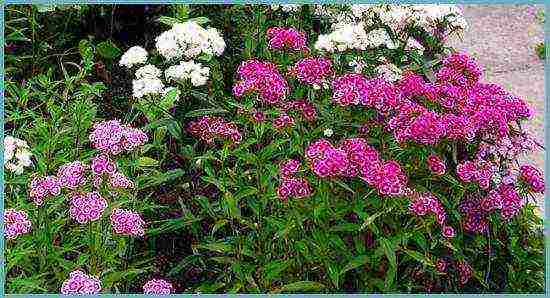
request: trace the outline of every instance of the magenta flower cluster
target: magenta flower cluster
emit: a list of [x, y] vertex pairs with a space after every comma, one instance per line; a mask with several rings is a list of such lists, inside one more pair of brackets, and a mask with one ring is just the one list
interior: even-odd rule
[[276, 191], [279, 198], [285, 200], [292, 197], [297, 198], [305, 198], [311, 196], [311, 188], [307, 180], [295, 176], [299, 170], [300, 166], [300, 162], [294, 159], [290, 159], [285, 162], [281, 163], [279, 170], [280, 184]]
[[165, 280], [161, 279], [151, 279], [144, 284], [143, 289], [143, 293], [149, 295], [168, 295], [172, 293], [173, 292], [173, 288], [172, 284]]
[[285, 102], [280, 104], [280, 110], [286, 113], [293, 111], [301, 113], [302, 118], [303, 118], [307, 121], [311, 122], [317, 120], [317, 113], [314, 105], [310, 102], [306, 100], [297, 100], [293, 101]]
[[12, 240], [16, 238], [21, 235], [26, 234], [30, 232], [32, 224], [31, 223], [26, 212], [24, 211], [9, 208], [4, 210], [4, 217], [3, 215], [4, 223], [4, 234], [7, 240]]
[[447, 238], [451, 238], [455, 236], [455, 232], [453, 228], [447, 225], [446, 224], [446, 213], [444, 208], [439, 199], [436, 198], [433, 194], [429, 193], [417, 193], [413, 195], [409, 207], [410, 212], [418, 216], [425, 216], [431, 213], [435, 216], [436, 222], [442, 226], [442, 235]]
[[272, 124], [275, 129], [280, 130], [284, 129], [284, 128], [293, 126], [295, 122], [295, 119], [287, 114], [285, 113], [281, 113], [279, 116], [273, 119]]
[[335, 78], [332, 83], [333, 92], [332, 99], [334, 102], [342, 106], [355, 105], [361, 105], [375, 109], [381, 112], [388, 112], [397, 108], [401, 101], [401, 95], [398, 88], [393, 84], [384, 80], [383, 78], [367, 79], [363, 75], [355, 73], [350, 73]]
[[266, 35], [269, 49], [280, 50], [307, 51], [308, 49], [306, 43], [307, 43], [306, 34], [291, 27], [272, 27], [267, 30]]
[[[510, 134], [509, 126], [518, 120], [531, 117], [532, 111], [525, 101], [513, 96], [498, 85], [480, 83], [481, 71], [473, 59], [462, 53], [453, 53], [446, 58], [441, 69], [436, 73], [437, 83], [428, 83], [420, 76], [410, 72], [406, 73], [398, 83], [392, 84], [381, 79], [368, 80], [362, 75], [352, 73], [337, 77], [333, 82], [333, 101], [342, 106], [359, 105], [374, 108], [381, 113], [393, 115], [389, 121], [387, 127], [399, 142], [412, 141], [423, 144], [435, 145], [444, 138], [454, 140], [471, 141], [478, 134], [497, 135], [501, 138]], [[443, 112], [432, 110], [421, 104], [426, 100], [440, 105]]]
[[251, 60], [243, 61], [237, 70], [237, 81], [233, 87], [233, 94], [237, 97], [242, 97], [245, 93], [252, 92], [257, 92], [261, 101], [267, 104], [276, 104], [285, 98], [289, 92], [288, 84], [284, 77], [279, 72], [276, 65], [272, 63], [253, 59]]
[[472, 268], [468, 263], [464, 261], [459, 261], [461, 262], [457, 262], [456, 268], [459, 273], [459, 280], [461, 285], [465, 285], [470, 279], [473, 273], [473, 269]]
[[436, 261], [436, 262], [435, 266], [437, 271], [441, 273], [442, 273], [446, 272], [448, 265], [448, 264], [444, 259], [440, 258]]
[[145, 133], [138, 129], [133, 128], [126, 125], [122, 125], [118, 120], [110, 120], [94, 124], [93, 129], [89, 136], [89, 139], [93, 147], [107, 154], [117, 155], [123, 151], [131, 151], [147, 142], [148, 137]]
[[104, 154], [100, 154], [92, 158], [91, 163], [91, 168], [93, 179], [93, 185], [97, 188], [99, 188], [105, 179], [106, 179], [110, 188], [115, 189], [127, 189], [133, 187], [133, 182], [127, 177], [123, 174], [117, 170], [117, 165], [108, 155]]
[[488, 195], [482, 198], [480, 203], [483, 210], [488, 213], [499, 209], [501, 216], [505, 219], [509, 219], [517, 215], [519, 211], [523, 206], [525, 202], [519, 195], [516, 190], [514, 185], [502, 183], [499, 187], [490, 191]]
[[406, 185], [407, 178], [400, 166], [394, 161], [385, 161], [379, 158], [379, 154], [374, 148], [368, 145], [365, 139], [359, 138], [352, 138], [342, 141], [338, 147], [334, 147], [329, 141], [322, 139], [316, 141], [309, 146], [306, 151], [306, 157], [314, 173], [321, 178], [326, 177], [336, 178], [339, 177], [359, 177], [378, 190], [381, 195], [397, 196], [405, 193], [407, 189]]
[[455, 52], [447, 57], [443, 62], [443, 66], [439, 70], [436, 75], [437, 80], [441, 82], [447, 82], [453, 85], [464, 87], [472, 86], [479, 81], [483, 73], [483, 71], [475, 61], [465, 53]]
[[69, 275], [69, 279], [63, 282], [61, 289], [61, 294], [66, 295], [92, 295], [100, 293], [101, 289], [101, 284], [100, 280], [96, 277], [90, 276], [86, 274], [80, 270], [74, 270]]
[[214, 144], [215, 139], [221, 139], [230, 141], [235, 144], [239, 144], [242, 140], [242, 136], [237, 127], [233, 122], [229, 122], [221, 117], [213, 116], [203, 116], [197, 120], [190, 122], [188, 126], [188, 130], [190, 134], [200, 139], [210, 145]]
[[45, 177], [34, 177], [29, 186], [29, 196], [34, 202], [36, 206], [41, 206], [43, 203], [45, 198], [58, 196], [61, 192], [61, 186], [59, 180], [56, 176], [49, 176]]
[[114, 233], [118, 234], [134, 236], [143, 236], [145, 233], [145, 222], [138, 213], [128, 210], [118, 208], [113, 210], [110, 217], [111, 223]]
[[460, 179], [465, 182], [477, 182], [481, 188], [485, 189], [489, 189], [491, 181], [496, 170], [495, 165], [488, 161], [478, 160], [474, 161], [466, 161], [461, 163], [457, 165], [456, 171], [459, 178]]
[[446, 166], [444, 162], [441, 158], [441, 157], [435, 154], [430, 154], [427, 159], [427, 164], [430, 171], [436, 175], [441, 175], [445, 174], [446, 170]]
[[64, 165], [59, 168], [57, 174], [58, 181], [60, 186], [68, 189], [73, 190], [86, 183], [86, 172], [89, 168], [88, 166], [79, 161], [75, 161]]
[[71, 197], [69, 213], [71, 218], [81, 224], [85, 224], [89, 222], [99, 220], [103, 212], [107, 207], [107, 202], [99, 193], [94, 191], [89, 193], [84, 194], [78, 193], [73, 193]]
[[331, 60], [323, 57], [309, 57], [298, 60], [289, 70], [289, 75], [296, 78], [300, 83], [304, 84], [313, 85], [319, 87], [330, 77], [334, 74]]
[[481, 197], [476, 195], [469, 194], [462, 200], [459, 206], [459, 210], [462, 215], [462, 220], [461, 224], [464, 230], [474, 233], [479, 233], [479, 234], [488, 232], [488, 227], [487, 213], [481, 206]]
[[537, 192], [544, 193], [545, 188], [544, 179], [541, 172], [536, 168], [530, 165], [525, 164], [520, 167], [520, 179], [526, 182], [526, 183], [532, 191]]

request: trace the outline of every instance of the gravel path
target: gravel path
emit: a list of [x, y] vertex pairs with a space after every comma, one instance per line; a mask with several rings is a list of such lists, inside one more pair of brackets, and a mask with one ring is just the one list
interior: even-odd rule
[[[544, 10], [544, 5], [461, 5], [469, 26], [462, 39], [455, 39], [450, 41], [451, 45], [458, 49], [471, 53], [485, 69], [485, 80], [500, 84], [513, 93], [529, 102], [536, 111], [534, 120], [530, 121], [527, 128], [533, 135], [537, 137], [540, 143], [544, 145], [544, 62], [538, 58], [534, 49], [535, 45], [544, 40], [544, 26], [536, 18], [537, 10]], [[527, 162], [532, 163], [544, 170], [544, 151], [541, 150], [523, 158]], [[538, 199], [540, 210], [544, 210], [544, 196], [540, 195]]]

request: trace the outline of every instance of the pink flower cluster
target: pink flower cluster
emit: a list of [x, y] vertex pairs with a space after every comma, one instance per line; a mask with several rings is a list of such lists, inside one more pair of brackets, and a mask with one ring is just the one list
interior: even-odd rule
[[443, 65], [437, 73], [436, 76], [437, 80], [441, 82], [447, 82], [459, 86], [470, 86], [478, 82], [483, 73], [482, 69], [479, 66], [476, 61], [466, 54], [459, 52], [455, 52], [444, 59]]
[[275, 129], [280, 130], [281, 130], [287, 127], [293, 126], [295, 122], [294, 118], [290, 116], [285, 113], [281, 113], [279, 116], [274, 119], [273, 118], [272, 124]]
[[86, 194], [76, 193], [72, 194], [70, 203], [70, 207], [69, 211], [70, 217], [78, 222], [78, 223], [83, 224], [100, 219], [103, 212], [107, 207], [107, 201], [103, 198], [102, 198], [98, 192], [91, 192]]
[[73, 190], [80, 186], [84, 185], [86, 182], [86, 178], [85, 174], [89, 167], [79, 161], [75, 161], [64, 165], [59, 168], [57, 174], [58, 181], [61, 187], [67, 188]]
[[109, 176], [109, 186], [114, 189], [127, 189], [132, 188], [134, 187], [134, 183], [127, 177], [123, 174], [119, 172], [115, 172], [115, 173]]
[[457, 269], [459, 273], [459, 277], [460, 283], [461, 285], [465, 285], [469, 280], [473, 274], [473, 270], [471, 266], [466, 262], [464, 261], [460, 261], [462, 262], [457, 262]]
[[429, 193], [415, 193], [410, 203], [409, 208], [410, 212], [411, 212], [417, 216], [425, 216], [429, 213], [434, 214], [436, 220], [442, 227], [442, 235], [447, 238], [451, 238], [455, 236], [455, 232], [453, 228], [445, 224], [446, 220], [446, 213], [444, 208], [440, 201], [433, 194]]
[[484, 233], [488, 232], [488, 225], [487, 214], [481, 206], [481, 197], [474, 195], [468, 195], [460, 202], [459, 209], [462, 215], [462, 227], [467, 231], [474, 233]]
[[441, 259], [438, 259], [435, 266], [437, 271], [441, 273], [442, 273], [446, 272], [448, 265], [448, 264], [444, 259], [440, 258]]
[[446, 168], [446, 166], [441, 157], [435, 154], [432, 154], [428, 156], [427, 160], [427, 164], [430, 171], [436, 175], [441, 175], [445, 174]]
[[520, 167], [520, 178], [527, 183], [529, 187], [532, 191], [537, 192], [544, 193], [545, 188], [544, 179], [541, 172], [536, 168], [530, 165], [525, 164]]
[[173, 288], [172, 284], [165, 280], [161, 279], [151, 279], [144, 284], [143, 288], [144, 294], [151, 295], [168, 295], [172, 293], [173, 292]]
[[323, 82], [328, 78], [333, 75], [332, 63], [330, 59], [325, 58], [321, 57], [318, 58], [314, 57], [309, 57], [298, 60], [289, 70], [289, 76], [296, 77], [299, 82], [304, 84], [313, 85], [320, 87]]
[[279, 171], [280, 179], [280, 186], [276, 189], [277, 194], [280, 199], [286, 200], [291, 197], [298, 198], [303, 198], [311, 196], [311, 188], [307, 180], [302, 178], [296, 177], [296, 173], [299, 171], [300, 163], [298, 160], [290, 159], [280, 165]]
[[342, 106], [355, 105], [362, 105], [367, 107], [374, 108], [381, 112], [387, 112], [396, 109], [401, 104], [401, 95], [398, 88], [393, 84], [381, 78], [377, 78], [369, 80], [360, 74], [354, 73], [350, 73], [335, 78], [332, 83], [333, 91], [332, 101]]
[[480, 205], [483, 210], [488, 213], [495, 210], [500, 209], [501, 216], [505, 219], [509, 219], [515, 216], [523, 206], [525, 203], [523, 199], [519, 195], [516, 190], [514, 185], [511, 185], [502, 183], [499, 187], [491, 191], [488, 195], [481, 199]]
[[304, 51], [308, 50], [306, 43], [307, 41], [305, 33], [299, 31], [294, 28], [276, 27], [270, 27], [266, 33], [268, 42], [268, 46], [270, 49], [281, 50], [285, 49], [299, 51]]
[[101, 154], [92, 158], [91, 163], [91, 168], [93, 176], [93, 185], [97, 188], [99, 188], [105, 177], [105, 175], [108, 182], [109, 187], [114, 189], [119, 188], [124, 189], [133, 188], [133, 182], [127, 177], [123, 174], [117, 170], [117, 166], [115, 162], [111, 160], [109, 156], [105, 154]]
[[188, 130], [190, 134], [200, 139], [208, 144], [212, 145], [217, 137], [218, 138], [228, 140], [235, 144], [239, 144], [242, 140], [242, 136], [237, 127], [234, 123], [227, 121], [221, 117], [211, 116], [204, 116], [196, 120], [191, 122], [188, 126]]
[[[352, 73], [337, 77], [333, 82], [333, 101], [342, 106], [361, 105], [375, 109], [379, 112], [392, 116], [386, 128], [394, 133], [395, 138], [400, 142], [409, 141], [432, 145], [436, 144], [444, 137], [453, 140], [472, 141], [476, 135], [482, 133], [504, 137], [510, 135], [509, 126], [519, 120], [532, 116], [532, 111], [524, 100], [515, 97], [498, 85], [480, 83], [481, 71], [473, 59], [462, 53], [453, 53], [446, 58], [441, 69], [437, 73], [438, 82], [428, 83], [420, 76], [410, 72], [405, 73], [400, 81], [395, 84], [379, 79], [369, 80], [359, 74]], [[441, 105], [442, 112], [437, 112], [422, 105], [424, 100]]]
[[462, 181], [467, 182], [477, 182], [481, 188], [486, 189], [490, 188], [490, 183], [496, 170], [495, 165], [488, 161], [479, 160], [475, 161], [469, 161], [463, 162], [457, 165], [456, 171], [458, 176]]
[[314, 105], [310, 102], [306, 100], [298, 100], [294, 101], [286, 102], [280, 104], [280, 110], [286, 113], [291, 111], [295, 111], [300, 112], [302, 117], [307, 121], [315, 121], [317, 118], [317, 113]]
[[261, 100], [268, 104], [274, 104], [284, 99], [289, 92], [288, 84], [282, 75], [278, 72], [276, 64], [253, 59], [251, 60], [243, 61], [237, 70], [237, 82], [233, 87], [233, 94], [237, 97], [241, 97], [248, 92], [258, 92]]
[[134, 236], [143, 236], [145, 233], [144, 225], [145, 227], [145, 222], [138, 213], [133, 212], [129, 210], [122, 209], [118, 209], [118, 208], [113, 210], [110, 217], [111, 223], [114, 233], [118, 234]]
[[61, 289], [61, 294], [66, 295], [73, 295], [77, 294], [84, 295], [89, 295], [98, 294], [101, 290], [101, 283], [99, 279], [95, 277], [90, 276], [79, 270], [74, 270], [69, 275], [69, 279], [63, 282]]
[[133, 128], [126, 125], [122, 125], [118, 120], [110, 120], [94, 124], [93, 129], [89, 136], [89, 139], [93, 147], [107, 154], [117, 155], [123, 151], [131, 151], [147, 142], [148, 137], [145, 133], [138, 129]]
[[35, 177], [31, 182], [29, 186], [29, 195], [33, 200], [36, 206], [41, 206], [43, 203], [45, 198], [50, 197], [58, 196], [61, 192], [61, 186], [59, 180], [56, 176], [49, 176], [45, 177]]
[[407, 102], [401, 105], [396, 116], [389, 121], [387, 127], [390, 130], [394, 131], [394, 137], [399, 142], [410, 140], [423, 144], [436, 145], [440, 139], [446, 135], [446, 126], [440, 119], [439, 115], [435, 112], [428, 109], [421, 105], [411, 101], [405, 101]]
[[28, 233], [31, 229], [31, 223], [26, 212], [14, 209], [9, 208], [4, 210], [4, 234], [7, 240], [12, 240], [16, 238], [20, 235]]
[[399, 165], [394, 161], [384, 161], [379, 158], [379, 153], [372, 147], [368, 145], [365, 139], [359, 138], [345, 139], [336, 149], [328, 140], [321, 139], [311, 144], [306, 151], [306, 156], [311, 167], [315, 174], [320, 177], [354, 177], [358, 176], [372, 186], [376, 188], [381, 195], [386, 195], [395, 196], [402, 195], [406, 189], [407, 178]]

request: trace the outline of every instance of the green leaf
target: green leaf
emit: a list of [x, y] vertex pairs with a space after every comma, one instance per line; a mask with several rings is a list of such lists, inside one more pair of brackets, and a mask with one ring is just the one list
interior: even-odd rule
[[122, 51], [111, 41], [110, 40], [99, 43], [96, 48], [98, 52], [99, 55], [106, 59], [111, 60], [112, 60], [118, 57], [122, 54]]
[[358, 256], [353, 259], [345, 266], [344, 267], [340, 273], [340, 275], [342, 275], [348, 271], [359, 267], [364, 265], [365, 264], [369, 261], [369, 257], [366, 255], [360, 255], [362, 256]]
[[208, 115], [221, 114], [228, 113], [228, 111], [224, 109], [218, 108], [207, 108], [205, 109], [200, 109], [191, 111], [187, 113], [186, 113], [185, 117], [187, 118], [191, 118], [195, 117]]
[[177, 23], [179, 23], [183, 22], [175, 18], [164, 16], [160, 16], [162, 17], [159, 17], [158, 21], [163, 24], [170, 26], [172, 26]]
[[380, 239], [380, 245], [390, 264], [390, 267], [396, 269], [397, 267], [397, 263], [396, 258], [395, 249], [389, 240], [385, 238]]
[[272, 291], [272, 293], [288, 292], [307, 291], [317, 291], [325, 288], [325, 285], [322, 284], [317, 282], [307, 281], [298, 281], [300, 282], [296, 282], [289, 284], [285, 285], [279, 289]]
[[199, 245], [197, 247], [220, 253], [226, 253], [231, 252], [233, 251], [233, 247], [231, 244], [222, 242], [218, 242], [216, 243], [211, 243]]
[[360, 230], [361, 226], [358, 224], [349, 223], [346, 223], [342, 224], [336, 225], [330, 228], [330, 231], [337, 232], [351, 232]]
[[422, 263], [430, 266], [434, 266], [434, 265], [427, 257], [420, 253], [416, 251], [408, 250], [404, 250], [405, 253], [414, 259]]
[[138, 159], [138, 166], [141, 167], [151, 167], [156, 166], [160, 163], [156, 160], [148, 157], [142, 157]]
[[195, 18], [189, 19], [189, 21], [193, 21], [200, 25], [203, 25], [209, 22], [210, 20], [206, 17], [197, 17]]
[[264, 278], [266, 281], [270, 281], [274, 279], [279, 276], [282, 272], [290, 266], [292, 262], [292, 260], [287, 260], [283, 261], [275, 260], [276, 261], [272, 261], [265, 266], [263, 270], [264, 272]]
[[168, 110], [174, 107], [179, 94], [179, 90], [177, 88], [173, 88], [165, 94], [160, 102], [161, 109]]

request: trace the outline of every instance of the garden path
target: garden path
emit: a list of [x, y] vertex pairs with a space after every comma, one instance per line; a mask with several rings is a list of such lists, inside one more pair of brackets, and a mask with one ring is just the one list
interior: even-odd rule
[[[485, 80], [500, 84], [515, 95], [528, 101], [536, 111], [535, 118], [528, 124], [528, 130], [538, 139], [540, 144], [544, 144], [544, 65], [543, 60], [539, 59], [534, 48], [536, 44], [544, 40], [544, 24], [536, 18], [537, 11], [544, 10], [544, 5], [461, 5], [469, 26], [462, 39], [458, 38], [451, 40], [450, 44], [456, 48], [467, 51], [473, 55], [485, 69]], [[524, 160], [544, 169], [544, 151], [540, 150], [524, 158]], [[544, 195], [539, 195], [537, 199], [540, 211], [544, 211]]]

